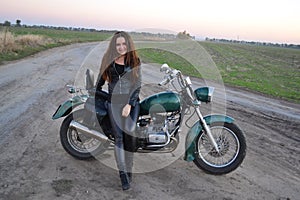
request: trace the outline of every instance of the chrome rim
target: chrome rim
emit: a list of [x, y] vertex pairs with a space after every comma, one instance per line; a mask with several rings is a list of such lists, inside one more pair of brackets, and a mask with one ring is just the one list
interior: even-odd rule
[[[67, 138], [69, 143], [73, 149], [81, 153], [90, 153], [96, 150], [101, 144], [102, 143], [98, 140], [90, 137], [88, 137], [83, 134], [79, 132], [74, 128], [70, 128], [70, 126], [67, 133]], [[78, 118], [76, 121], [80, 121]]]
[[231, 130], [225, 127], [221, 126], [215, 126], [210, 128], [212, 134], [216, 141], [219, 148], [219, 152], [217, 152], [211, 143], [207, 134], [203, 133], [201, 135], [198, 141], [198, 153], [200, 158], [208, 165], [214, 167], [220, 168], [225, 167], [229, 165], [233, 162], [234, 162], [238, 155], [238, 153], [240, 149], [240, 144], [238, 139], [235, 133]]

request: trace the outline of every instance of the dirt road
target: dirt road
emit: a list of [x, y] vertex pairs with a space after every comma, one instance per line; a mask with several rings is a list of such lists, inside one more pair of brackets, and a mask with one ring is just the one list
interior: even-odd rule
[[64, 86], [74, 83], [74, 78], [87, 55], [94, 48], [96, 44], [77, 44], [49, 50], [19, 61], [0, 66], [0, 186], [0, 199], [34, 199], [38, 200], [69, 199], [177, 199], [300, 199], [300, 105], [273, 99], [264, 96], [241, 90], [227, 87], [227, 114], [233, 117], [245, 133], [248, 147], [246, 157], [242, 165], [235, 172], [222, 176], [215, 176], [206, 174], [194, 165], [183, 160], [182, 156], [172, 164], [161, 169], [151, 172], [135, 174], [131, 190], [125, 192], [121, 190], [119, 178], [116, 171], [97, 160], [89, 161], [80, 161], [73, 158], [64, 151], [60, 143], [58, 132], [62, 119], [54, 121], [51, 118], [58, 105], [69, 97]]

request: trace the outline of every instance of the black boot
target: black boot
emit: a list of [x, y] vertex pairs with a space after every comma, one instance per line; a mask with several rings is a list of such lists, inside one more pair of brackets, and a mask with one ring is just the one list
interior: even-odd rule
[[119, 172], [121, 181], [122, 187], [123, 190], [127, 190], [130, 189], [130, 186], [128, 178], [127, 173], [123, 172], [125, 171], [121, 171]]
[[127, 172], [127, 174], [129, 182], [130, 184], [132, 181], [132, 172]]

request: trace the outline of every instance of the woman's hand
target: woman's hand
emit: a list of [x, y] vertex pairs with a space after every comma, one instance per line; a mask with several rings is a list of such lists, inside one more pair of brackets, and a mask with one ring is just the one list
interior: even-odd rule
[[124, 117], [128, 117], [128, 116], [130, 113], [131, 109], [131, 105], [130, 104], [126, 104], [123, 109], [122, 112], [122, 116]]

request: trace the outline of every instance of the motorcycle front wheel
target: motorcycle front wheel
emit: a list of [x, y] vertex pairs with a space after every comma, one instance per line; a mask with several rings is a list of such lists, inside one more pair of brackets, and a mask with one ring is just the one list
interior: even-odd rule
[[61, 143], [66, 152], [70, 154], [72, 156], [76, 158], [81, 160], [85, 160], [94, 158], [94, 155], [100, 154], [104, 152], [109, 144], [108, 143], [104, 143], [94, 138], [85, 135], [85, 134], [81, 133], [74, 128], [70, 128], [70, 122], [71, 124], [72, 120], [77, 120], [75, 121], [81, 123], [83, 122], [83, 118], [85, 114], [85, 111], [86, 110], [83, 109], [75, 111], [66, 117], [62, 123], [60, 131], [60, 137]]
[[223, 123], [217, 122], [210, 125], [211, 132], [213, 136], [216, 141], [219, 148], [219, 152], [218, 153], [211, 143], [209, 138], [207, 134], [203, 131], [197, 136], [196, 141], [196, 150], [194, 162], [198, 167], [206, 172], [211, 174], [220, 175], [225, 174], [231, 172], [241, 165], [244, 159], [246, 154], [246, 144], [245, 137], [243, 133], [238, 126], [232, 123]]

